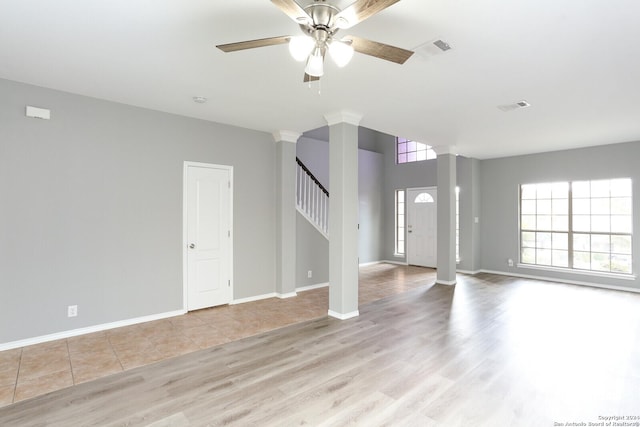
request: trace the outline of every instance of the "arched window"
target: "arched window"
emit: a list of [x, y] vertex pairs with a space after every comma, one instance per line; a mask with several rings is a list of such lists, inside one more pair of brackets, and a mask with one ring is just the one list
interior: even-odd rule
[[434, 203], [434, 201], [433, 197], [429, 194], [425, 192], [426, 193], [421, 193], [415, 198], [414, 203]]

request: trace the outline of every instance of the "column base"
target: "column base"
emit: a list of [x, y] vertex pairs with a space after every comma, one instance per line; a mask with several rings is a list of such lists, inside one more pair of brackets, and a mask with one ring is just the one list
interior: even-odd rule
[[328, 316], [339, 319], [340, 320], [347, 320], [359, 316], [359, 312], [358, 310], [348, 313], [343, 314], [330, 310], [328, 310]]
[[281, 294], [282, 293], [276, 293], [277, 298], [281, 299], [292, 298], [290, 297], [295, 297], [297, 296], [297, 292], [293, 292]]

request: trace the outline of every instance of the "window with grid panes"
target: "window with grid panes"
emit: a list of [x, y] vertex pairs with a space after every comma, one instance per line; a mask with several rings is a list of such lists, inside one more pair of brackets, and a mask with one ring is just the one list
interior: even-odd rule
[[434, 159], [437, 157], [435, 152], [432, 147], [426, 144], [398, 137], [396, 146], [397, 148], [397, 163], [399, 164]]
[[405, 255], [405, 190], [396, 190], [396, 212], [395, 243], [395, 253], [398, 255]]
[[618, 179], [532, 184], [522, 185], [520, 189], [520, 227], [521, 263], [526, 264], [611, 273], [632, 274], [632, 186], [631, 179]]

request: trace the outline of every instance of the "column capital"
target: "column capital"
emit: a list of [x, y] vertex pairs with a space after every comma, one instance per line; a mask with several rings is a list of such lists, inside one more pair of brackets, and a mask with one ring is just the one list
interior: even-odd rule
[[456, 155], [458, 154], [457, 149], [454, 145], [443, 145], [439, 146], [434, 146], [433, 149], [436, 153], [438, 156], [447, 154]]
[[279, 130], [281, 131], [276, 131], [272, 133], [273, 139], [274, 137], [275, 142], [279, 142], [282, 141], [296, 143], [302, 134], [298, 132], [291, 131], [285, 130]]
[[362, 119], [363, 115], [352, 111], [337, 111], [339, 112], [328, 113], [324, 115], [325, 119], [330, 126], [341, 123], [346, 123], [351, 124], [358, 127]]

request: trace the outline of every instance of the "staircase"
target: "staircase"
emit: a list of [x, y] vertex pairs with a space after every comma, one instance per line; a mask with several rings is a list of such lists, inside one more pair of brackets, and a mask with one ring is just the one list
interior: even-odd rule
[[299, 158], [296, 158], [297, 165], [296, 170], [296, 205], [297, 209], [324, 237], [328, 239], [329, 192], [302, 162]]

